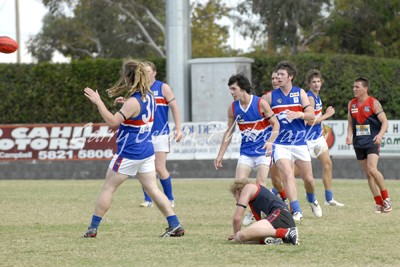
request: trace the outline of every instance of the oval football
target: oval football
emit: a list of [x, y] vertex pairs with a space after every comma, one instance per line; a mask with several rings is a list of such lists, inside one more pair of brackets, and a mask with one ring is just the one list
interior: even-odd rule
[[15, 52], [18, 48], [18, 43], [13, 39], [7, 36], [0, 36], [0, 52], [3, 53], [11, 53]]

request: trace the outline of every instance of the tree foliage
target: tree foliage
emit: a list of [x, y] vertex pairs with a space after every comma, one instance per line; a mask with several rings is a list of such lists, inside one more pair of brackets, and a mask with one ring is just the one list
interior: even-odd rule
[[[235, 18], [242, 27], [242, 32], [249, 35], [253, 38], [258, 38], [261, 36], [267, 36], [266, 40], [269, 53], [275, 53], [278, 51], [286, 51], [294, 54], [298, 52], [299, 48], [303, 47], [320, 34], [323, 15], [322, 11], [330, 6], [330, 0], [299, 0], [295, 1], [289, 0], [270, 0], [266, 1], [260, 0], [248, 0], [240, 3], [238, 9], [240, 16]], [[259, 18], [259, 24], [253, 24], [255, 22], [246, 18], [253, 18], [250, 14], [256, 14]]]
[[[115, 113], [119, 108], [113, 105], [113, 99], [107, 97], [106, 88], [110, 88], [121, 75], [122, 59], [98, 59], [74, 61], [68, 64], [51, 64], [46, 62], [37, 64], [0, 64], [0, 94], [4, 100], [0, 102], [0, 123], [75, 123], [88, 122], [88, 118], [93, 122], [99, 122], [103, 121], [96, 108], [89, 104], [87, 99], [83, 95], [83, 89], [87, 86], [98, 90], [106, 104]], [[331, 105], [335, 107], [336, 113], [333, 119], [347, 119], [347, 102], [354, 97], [352, 87], [354, 79], [359, 76], [366, 76], [370, 81], [369, 94], [377, 98], [383, 106], [388, 119], [399, 119], [400, 100], [400, 59], [388, 59], [363, 56], [302, 53], [293, 56], [281, 55], [272, 56], [265, 53], [261, 56], [257, 55], [250, 56], [255, 60], [251, 67], [253, 87], [259, 96], [272, 88], [270, 81], [271, 72], [279, 61], [288, 60], [294, 63], [299, 70], [299, 74], [295, 79], [294, 84], [308, 90], [305, 80], [307, 71], [316, 68], [320, 70], [324, 78], [324, 82], [321, 93], [322, 101], [327, 106]], [[162, 80], [165, 75], [166, 59], [153, 60], [157, 66], [158, 75]]]
[[[262, 42], [254, 42], [255, 51], [263, 52], [267, 50], [269, 54], [295, 54], [303, 51], [322, 53], [345, 53], [380, 57], [399, 58], [400, 54], [400, 0], [356, 0], [352, 1], [342, 0], [300, 0], [296, 1], [288, 0], [244, 0], [238, 5], [239, 15], [235, 19], [241, 26], [242, 33]], [[258, 16], [258, 23], [254, 24], [254, 16]]]
[[[299, 52], [334, 53], [344, 53], [393, 58], [400, 58], [400, 0], [356, 0], [352, 1], [342, 0], [242, 0], [234, 7], [227, 7], [223, 0], [191, 0], [192, 51], [194, 57], [212, 57], [238, 55], [241, 51], [233, 51], [227, 44], [229, 29], [220, 23], [221, 18], [232, 19], [242, 35], [253, 39], [253, 49], [261, 54], [267, 52], [271, 55], [278, 54], [295, 54]], [[42, 0], [50, 12], [45, 17], [42, 31], [29, 40], [28, 48], [32, 55], [40, 61], [49, 61], [55, 51], [72, 59], [98, 58], [151, 57], [165, 57], [165, 0]]]
[[375, 56], [382, 57], [395, 57], [399, 58], [400, 54], [400, 2], [397, 0], [384, 0], [380, 1], [368, 0], [359, 0], [353, 1], [335, 0], [335, 8], [332, 13], [327, 19], [325, 27], [326, 34], [312, 46], [318, 52], [329, 52], [344, 53]]
[[151, 56], [164, 57], [165, 10], [164, 5], [159, 5], [160, 1], [150, 0], [122, 0], [118, 1], [104, 0], [81, 0], [77, 1], [67, 0], [60, 1], [50, 0], [42, 0], [50, 11], [44, 19], [42, 31], [37, 35], [30, 39], [28, 49], [39, 61], [46, 61], [50, 60], [54, 52], [58, 51], [63, 55], [72, 59], [97, 58], [120, 58], [132, 56], [138, 57]]
[[[72, 59], [96, 58], [155, 57], [165, 58], [165, 0], [121, 0], [117, 1], [105, 0], [43, 0], [44, 5], [49, 8], [49, 13], [45, 16], [42, 31], [37, 35], [30, 39], [28, 49], [38, 61], [50, 61], [55, 51]], [[193, 6], [193, 34], [197, 38], [193, 38], [194, 54], [198, 56], [220, 56], [230, 52], [226, 42], [229, 35], [227, 27], [214, 24], [216, 20], [228, 15], [229, 9], [218, 0], [216, 1], [209, 1], [203, 4], [198, 3]]]
[[229, 17], [230, 8], [229, 8], [219, 0], [215, 1], [210, 1], [204, 4], [196, 3], [192, 6], [191, 18], [192, 30], [192, 49], [194, 58], [201, 57], [213, 57], [224, 56], [235, 53], [231, 49], [229, 45], [226, 44], [229, 37], [229, 30], [228, 26], [223, 26], [216, 24], [216, 21], [220, 20], [224, 17]]

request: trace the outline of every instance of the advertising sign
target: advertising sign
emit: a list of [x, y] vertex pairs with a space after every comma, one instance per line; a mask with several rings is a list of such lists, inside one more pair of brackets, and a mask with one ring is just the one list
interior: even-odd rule
[[[89, 124], [28, 124], [0, 125], [0, 161], [29, 160], [110, 160], [116, 150], [116, 141], [117, 129], [112, 129], [103, 123]], [[227, 126], [227, 122], [186, 122], [181, 124], [184, 137], [181, 142], [174, 142], [171, 137], [169, 160], [199, 160], [206, 159], [211, 160], [216, 158]], [[356, 157], [352, 145], [346, 145], [347, 127], [347, 120], [330, 120], [324, 122], [324, 129], [331, 156], [335, 157], [346, 156]], [[391, 156], [400, 157], [400, 120], [391, 120], [389, 124], [388, 130], [383, 139], [381, 146], [381, 156]], [[225, 159], [237, 159], [239, 155], [241, 137], [239, 131], [235, 129], [231, 142], [224, 156]], [[174, 123], [169, 126], [174, 130]]]
[[87, 160], [110, 159], [113, 155], [113, 150], [115, 147], [115, 130], [110, 129], [107, 125], [103, 124], [43, 124], [21, 125], [0, 125], [0, 161], [21, 160]]
[[[352, 145], [346, 145], [347, 128], [347, 124], [348, 124], [346, 120], [329, 120], [324, 122], [324, 128], [328, 135], [326, 138], [330, 151], [330, 156], [356, 156]], [[381, 146], [380, 155], [383, 156], [393, 156], [400, 157], [400, 120], [390, 120], [388, 123], [388, 129], [383, 138]]]

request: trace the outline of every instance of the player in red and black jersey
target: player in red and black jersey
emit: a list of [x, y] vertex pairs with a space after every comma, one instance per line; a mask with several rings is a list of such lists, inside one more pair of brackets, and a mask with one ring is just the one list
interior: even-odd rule
[[392, 206], [382, 173], [377, 168], [379, 157], [380, 146], [384, 134], [388, 127], [388, 121], [381, 105], [378, 100], [373, 97], [368, 95], [369, 83], [368, 78], [360, 77], [354, 80], [353, 86], [354, 98], [348, 103], [348, 124], [346, 144], [353, 144], [356, 154], [357, 159], [363, 168], [368, 178], [368, 182], [371, 192], [374, 197], [376, 204], [375, 213], [389, 212], [392, 210]]
[[[247, 179], [238, 181], [237, 179], [231, 187], [231, 191], [237, 201], [236, 208], [233, 218], [233, 234], [228, 237], [229, 240], [233, 240], [237, 242], [244, 243], [278, 244], [283, 242], [298, 245], [298, 234], [295, 222], [285, 203], [277, 196], [270, 192], [267, 188], [262, 185], [253, 183], [249, 183]], [[256, 222], [243, 230], [241, 220], [248, 204], [256, 221]]]

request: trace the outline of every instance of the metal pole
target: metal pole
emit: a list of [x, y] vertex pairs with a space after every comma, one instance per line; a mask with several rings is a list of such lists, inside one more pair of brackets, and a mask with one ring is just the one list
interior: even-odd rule
[[16, 40], [18, 44], [19, 48], [18, 50], [17, 48], [17, 63], [21, 63], [21, 55], [20, 50], [21, 52], [20, 32], [19, 14], [19, 0], [15, 0], [15, 4], [16, 20]]
[[182, 121], [191, 121], [190, 102], [190, 80], [189, 65], [188, 61], [191, 57], [190, 14], [190, 7], [189, 0], [166, 0], [166, 21], [167, 29], [166, 42], [167, 82], [171, 87], [174, 92], [179, 108], [180, 108]]

